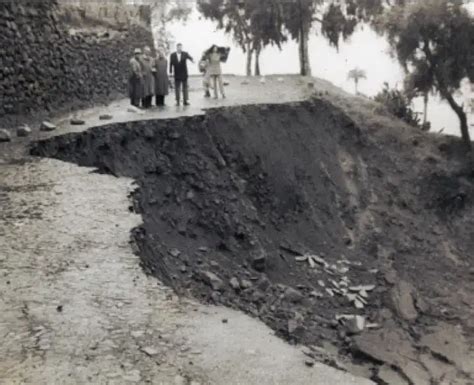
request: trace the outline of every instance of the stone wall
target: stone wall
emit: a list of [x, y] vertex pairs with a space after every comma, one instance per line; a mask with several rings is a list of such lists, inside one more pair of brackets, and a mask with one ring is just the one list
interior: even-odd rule
[[12, 115], [25, 115], [38, 111], [51, 110], [66, 105], [105, 101], [127, 92], [128, 64], [134, 47], [153, 46], [151, 31], [139, 25], [130, 25], [120, 30], [83, 28], [79, 31], [73, 32], [59, 19], [57, 6], [54, 0], [32, 1], [22, 1], [15, 0], [0, 2], [0, 121]]

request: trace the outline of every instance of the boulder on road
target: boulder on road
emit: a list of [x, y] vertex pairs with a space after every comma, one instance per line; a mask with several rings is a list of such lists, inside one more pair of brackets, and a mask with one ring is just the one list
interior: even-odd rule
[[17, 128], [17, 136], [20, 137], [25, 137], [29, 136], [32, 132], [31, 128], [27, 125], [24, 125]]
[[5, 129], [0, 129], [0, 142], [7, 142], [11, 141], [11, 136], [10, 132]]
[[56, 130], [57, 126], [48, 121], [43, 121], [40, 126], [40, 131], [48, 132]]

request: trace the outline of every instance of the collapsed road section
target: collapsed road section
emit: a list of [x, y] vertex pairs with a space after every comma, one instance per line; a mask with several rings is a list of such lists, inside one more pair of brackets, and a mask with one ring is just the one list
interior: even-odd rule
[[[140, 121], [97, 127], [82, 133], [59, 136], [36, 143], [31, 153], [97, 168], [99, 172], [136, 179], [138, 187], [132, 196], [131, 209], [142, 214], [143, 224], [134, 230], [132, 238], [145, 270], [172, 287], [181, 295], [189, 295], [204, 301], [240, 309], [260, 319], [288, 341], [308, 345], [308, 356], [349, 370], [359, 363], [366, 368], [365, 375], [382, 384], [467, 384], [474, 381], [474, 360], [471, 349], [474, 320], [472, 251], [474, 247], [474, 178], [453, 154], [452, 146], [426, 134], [410, 134], [403, 125], [396, 131], [380, 127], [374, 136], [328, 102], [316, 100], [282, 105], [249, 106], [211, 110], [202, 116], [165, 120]], [[352, 358], [350, 363], [327, 354], [327, 345], [336, 346], [343, 356]]]

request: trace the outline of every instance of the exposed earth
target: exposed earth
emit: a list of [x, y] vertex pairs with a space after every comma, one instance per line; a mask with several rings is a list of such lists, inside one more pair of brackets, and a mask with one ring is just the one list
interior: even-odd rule
[[[144, 223], [131, 224], [133, 245], [145, 271], [173, 289], [180, 298], [192, 298], [204, 304], [221, 305], [240, 310], [265, 323], [290, 344], [304, 346], [300, 378], [282, 376], [292, 364], [284, 365], [287, 352], [267, 359], [283, 363], [273, 383], [315, 383], [304, 374], [318, 361], [358, 376], [317, 383], [366, 383], [362, 376], [381, 384], [473, 384], [474, 278], [474, 175], [464, 156], [458, 139], [419, 132], [386, 114], [380, 106], [366, 99], [349, 97], [326, 83], [294, 77], [271, 78], [264, 85], [255, 80], [243, 85], [240, 78], [233, 78], [229, 100], [202, 114], [200, 101], [193, 110], [124, 115], [122, 107], [94, 109], [73, 115], [96, 126], [99, 112], [120, 116], [107, 124], [85, 130], [64, 124], [60, 131], [33, 143], [31, 153], [36, 156], [49, 157], [92, 168], [108, 176], [93, 174], [90, 178], [124, 181], [135, 180], [136, 188], [130, 195], [130, 214], [121, 203], [112, 216], [120, 222], [120, 207], [124, 217], [140, 215]], [[189, 321], [185, 310], [178, 323], [192, 322], [186, 338], [204, 351], [214, 344], [215, 361], [227, 354], [229, 365], [241, 358], [240, 350], [220, 349], [216, 338], [231, 346], [258, 340], [245, 325], [248, 318], [239, 318], [234, 328], [231, 317], [196, 317]], [[209, 352], [198, 366], [205, 369], [206, 378], [194, 373], [199, 380], [219, 384], [216, 369], [209, 366]], [[24, 158], [25, 142], [13, 144], [7, 164]], [[241, 363], [254, 373], [266, 371], [263, 357], [252, 367], [252, 354]], [[109, 199], [106, 189], [100, 204], [109, 227], [113, 222], [106, 214]], [[5, 202], [10, 202], [11, 186], [5, 185]], [[222, 323], [237, 333], [232, 341]], [[242, 383], [265, 381], [249, 375]], [[93, 215], [95, 204], [81, 203], [92, 212], [81, 215]], [[70, 216], [81, 210], [81, 205], [71, 209]], [[215, 333], [214, 341], [201, 338]], [[90, 197], [100, 194], [99, 186]], [[68, 198], [72, 203], [79, 193]]]

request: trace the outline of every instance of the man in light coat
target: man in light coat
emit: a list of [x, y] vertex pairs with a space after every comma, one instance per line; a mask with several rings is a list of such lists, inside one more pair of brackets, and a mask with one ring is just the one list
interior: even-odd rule
[[131, 105], [136, 107], [140, 107], [140, 101], [143, 95], [142, 88], [143, 90], [142, 83], [143, 77], [141, 64], [140, 60], [141, 54], [141, 49], [137, 47], [134, 51], [134, 55], [130, 61], [129, 88], [129, 96], [131, 101]]

